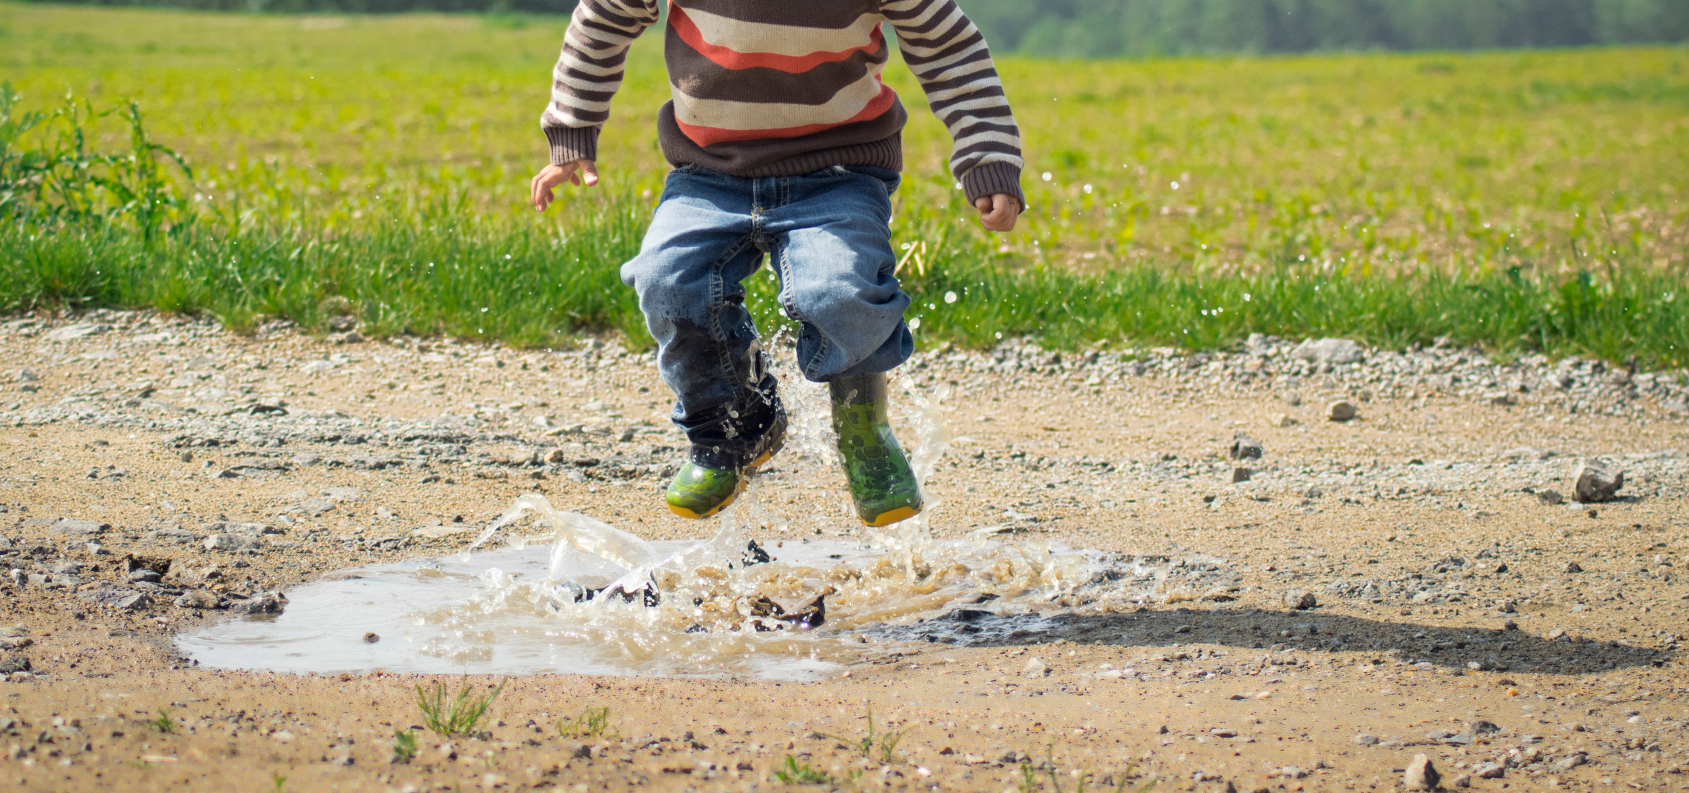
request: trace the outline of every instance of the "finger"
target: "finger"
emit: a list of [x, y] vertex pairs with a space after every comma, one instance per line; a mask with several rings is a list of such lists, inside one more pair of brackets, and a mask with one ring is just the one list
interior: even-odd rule
[[576, 186], [580, 186], [582, 183], [581, 174], [571, 170], [568, 176], [568, 181]]
[[599, 176], [594, 162], [589, 161], [581, 163], [580, 172], [585, 186], [591, 187], [599, 183]]
[[544, 185], [543, 174], [535, 176], [531, 183], [531, 189], [530, 200], [537, 210], [544, 210], [547, 202], [546, 199], [549, 195], [549, 191]]
[[993, 200], [991, 196], [981, 196], [974, 201], [975, 208], [983, 214], [991, 212], [993, 208]]

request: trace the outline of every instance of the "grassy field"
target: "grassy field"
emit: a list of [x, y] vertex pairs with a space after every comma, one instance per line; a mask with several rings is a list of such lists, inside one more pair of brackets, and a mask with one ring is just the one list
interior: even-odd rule
[[[1689, 363], [1689, 321], [1677, 297], [1689, 281], [1689, 49], [1663, 49], [1076, 62], [1001, 59], [1000, 68], [1027, 140], [1030, 212], [1014, 234], [989, 238], [975, 226], [943, 166], [949, 142], [901, 65], [887, 71], [914, 116], [905, 138], [909, 165], [894, 228], [910, 257], [901, 273], [919, 301], [920, 338], [988, 344], [1000, 335], [1034, 333], [1061, 347], [1110, 338], [1211, 348], [1249, 332], [1342, 333], [1397, 346], [1445, 337], [1495, 346]], [[137, 232], [136, 205], [106, 198], [92, 219], [18, 222], [0, 230], [0, 304], [14, 310], [57, 302], [126, 303], [215, 312], [236, 327], [279, 315], [317, 326], [335, 311], [355, 311], [374, 332], [443, 332], [545, 345], [573, 332], [615, 329], [643, 339], [635, 309], [613, 270], [632, 250], [666, 167], [656, 149], [652, 118], [667, 92], [657, 35], [638, 44], [600, 154], [607, 185], [543, 219], [521, 207], [527, 179], [545, 156], [536, 122], [563, 27], [561, 20], [514, 17], [280, 17], [0, 4], [0, 74], [22, 97], [12, 114], [53, 110], [67, 92], [107, 109], [135, 99], [153, 139], [186, 155], [193, 181], [172, 175], [180, 201], [150, 236]], [[125, 120], [113, 114], [87, 126], [95, 150], [121, 152], [132, 144]], [[51, 147], [64, 118], [12, 144]]]

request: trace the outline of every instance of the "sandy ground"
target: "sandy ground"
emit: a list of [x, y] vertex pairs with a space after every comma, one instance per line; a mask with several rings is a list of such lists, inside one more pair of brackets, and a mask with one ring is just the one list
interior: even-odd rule
[[[279, 326], [242, 338], [203, 324], [136, 313], [17, 319], [0, 327], [0, 562], [1, 782], [25, 790], [459, 790], [499, 788], [750, 790], [783, 787], [788, 758], [842, 789], [1043, 790], [1107, 789], [1400, 790], [1412, 758], [1426, 754], [1448, 789], [1689, 789], [1689, 687], [1679, 675], [1689, 589], [1685, 582], [1689, 422], [1640, 387], [1650, 376], [1513, 361], [1464, 389], [1442, 370], [1403, 374], [1383, 364], [1308, 368], [1270, 352], [1211, 358], [940, 353], [920, 357], [903, 370], [921, 394], [949, 385], [951, 447], [928, 482], [938, 537], [982, 530], [1165, 561], [1173, 572], [1155, 592], [1073, 592], [1028, 615], [976, 614], [976, 637], [939, 636], [926, 624], [882, 626], [864, 660], [811, 681], [551, 675], [510, 678], [478, 735], [446, 738], [422, 731], [414, 760], [393, 764], [392, 732], [422, 725], [411, 674], [288, 675], [198, 668], [173, 645], [177, 632], [263, 606], [266, 596], [340, 568], [454, 550], [525, 491], [656, 540], [703, 536], [708, 528], [667, 516], [657, 493], [684, 440], [665, 422], [667, 395], [648, 358], [597, 344], [572, 352], [527, 352], [440, 342], [309, 339]], [[838, 477], [795, 452], [763, 478], [761, 502], [778, 516], [767, 538], [860, 537], [843, 513]], [[1617, 501], [1556, 505], [1582, 456], [1599, 456], [1628, 474]], [[607, 706], [608, 730], [594, 736], [558, 730], [558, 721]], [[1326, 404], [1342, 398], [1359, 407], [1356, 421], [1326, 421]], [[1229, 458], [1236, 432], [1261, 443], [1260, 459]], [[871, 707], [880, 741], [867, 754], [856, 750]]]

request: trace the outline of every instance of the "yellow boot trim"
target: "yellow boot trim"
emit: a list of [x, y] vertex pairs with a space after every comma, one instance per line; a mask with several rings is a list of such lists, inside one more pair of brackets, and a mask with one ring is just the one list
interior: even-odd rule
[[672, 504], [668, 504], [668, 508], [677, 516], [688, 519], [706, 519], [714, 516], [735, 501], [738, 494], [742, 493], [746, 486], [745, 480], [741, 478], [733, 494], [727, 497], [714, 508], [702, 513], [695, 512], [689, 509]]
[[865, 525], [873, 527], [882, 527], [915, 517], [921, 511], [916, 507], [905, 506], [883, 513], [871, 521], [864, 520]]

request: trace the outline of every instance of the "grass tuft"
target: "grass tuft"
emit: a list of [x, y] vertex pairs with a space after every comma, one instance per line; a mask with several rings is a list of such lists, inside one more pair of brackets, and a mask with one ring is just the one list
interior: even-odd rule
[[418, 752], [418, 744], [417, 735], [414, 730], [403, 729], [395, 731], [391, 744], [392, 753], [391, 760], [392, 764], [407, 764], [415, 758]]
[[773, 778], [787, 785], [811, 784], [816, 785], [831, 785], [834, 781], [831, 776], [819, 769], [810, 766], [807, 761], [798, 759], [788, 753], [784, 758], [780, 767], [773, 772]]
[[865, 709], [866, 731], [859, 739], [849, 739], [823, 733], [826, 738], [836, 740], [859, 753], [864, 759], [886, 765], [896, 762], [896, 749], [903, 738], [912, 728], [896, 731], [877, 731], [872, 711], [872, 704], [867, 702]]
[[579, 716], [561, 718], [557, 724], [557, 731], [560, 737], [597, 738], [606, 734], [610, 729], [610, 708], [606, 706], [586, 708]]
[[424, 717], [424, 724], [429, 730], [444, 736], [464, 735], [474, 733], [505, 685], [503, 680], [485, 696], [476, 696], [474, 685], [466, 680], [454, 696], [448, 695], [447, 688], [443, 682], [434, 681], [427, 690], [420, 684], [416, 686], [419, 707]]
[[173, 719], [168, 710], [164, 708], [159, 708], [157, 717], [147, 722], [149, 726], [155, 729], [162, 734], [174, 734], [178, 723]]

